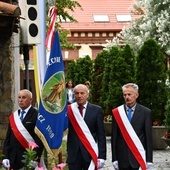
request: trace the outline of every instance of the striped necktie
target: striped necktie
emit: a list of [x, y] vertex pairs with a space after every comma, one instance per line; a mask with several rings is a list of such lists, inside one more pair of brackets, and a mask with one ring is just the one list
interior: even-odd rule
[[24, 117], [25, 112], [26, 113], [23, 109], [20, 114], [20, 120], [23, 121]]

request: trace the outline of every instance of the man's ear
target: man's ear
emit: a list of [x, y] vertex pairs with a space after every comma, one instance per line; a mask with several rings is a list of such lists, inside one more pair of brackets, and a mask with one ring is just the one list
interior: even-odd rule
[[137, 93], [136, 96], [137, 99], [139, 97], [139, 93]]

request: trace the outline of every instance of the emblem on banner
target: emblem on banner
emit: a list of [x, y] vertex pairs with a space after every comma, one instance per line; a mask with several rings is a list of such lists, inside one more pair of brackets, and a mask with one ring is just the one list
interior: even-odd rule
[[58, 72], [52, 75], [44, 85], [42, 91], [42, 103], [45, 110], [53, 114], [57, 114], [61, 112], [65, 106], [66, 104], [66, 92], [65, 87], [64, 74], [61, 70], [61, 72]]

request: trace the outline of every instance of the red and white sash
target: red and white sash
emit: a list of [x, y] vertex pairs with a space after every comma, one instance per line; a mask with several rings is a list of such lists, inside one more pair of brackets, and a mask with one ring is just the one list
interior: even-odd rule
[[90, 131], [83, 118], [80, 114], [77, 105], [77, 103], [73, 103], [70, 105], [68, 105], [68, 115], [73, 127], [77, 134], [80, 140], [91, 156], [92, 158], [90, 165], [88, 169], [88, 170], [92, 170], [97, 169], [98, 150], [98, 148], [97, 144], [94, 139]]
[[12, 114], [11, 114], [9, 118], [11, 127], [12, 127], [12, 130], [15, 136], [23, 147], [25, 148], [29, 148], [29, 144], [30, 142], [34, 142], [34, 140], [27, 130], [23, 125], [20, 119], [18, 114], [18, 110], [16, 111]]
[[113, 115], [118, 124], [125, 141], [132, 152], [134, 156], [140, 165], [140, 166], [139, 170], [142, 169], [142, 170], [146, 170], [146, 164], [145, 151], [141, 142], [136, 134], [127, 117], [125, 112], [124, 107], [123, 105], [119, 106], [119, 107], [112, 110]]
[[[11, 127], [14, 134], [17, 139], [20, 143], [25, 149], [28, 148], [29, 148], [29, 143], [31, 142], [35, 142], [34, 140], [27, 130], [23, 125], [18, 114], [18, 110], [16, 111], [12, 114], [11, 114], [9, 118]], [[42, 157], [41, 156], [40, 162], [40, 166], [44, 168], [46, 170], [46, 166]], [[38, 166], [34, 169], [37, 170], [38, 170]]]

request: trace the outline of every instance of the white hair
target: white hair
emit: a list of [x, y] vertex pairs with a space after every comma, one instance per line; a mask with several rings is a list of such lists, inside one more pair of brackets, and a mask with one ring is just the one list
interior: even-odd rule
[[79, 84], [75, 86], [73, 91], [75, 92], [75, 90], [79, 87], [83, 87], [88, 94], [89, 92], [89, 90], [87, 86], [83, 84]]
[[22, 89], [22, 91], [21, 89], [19, 93], [22, 92], [26, 92], [29, 96], [31, 99], [33, 95], [32, 96], [32, 92], [27, 89]]
[[126, 89], [125, 88], [131, 87], [135, 90], [134, 91], [138, 92], [139, 88], [137, 84], [133, 83], [128, 83], [122, 86], [122, 90]]

